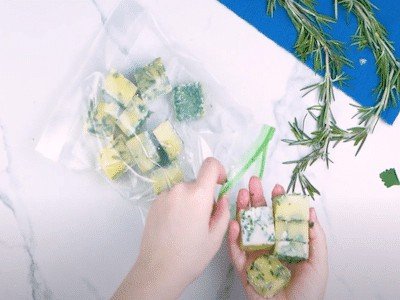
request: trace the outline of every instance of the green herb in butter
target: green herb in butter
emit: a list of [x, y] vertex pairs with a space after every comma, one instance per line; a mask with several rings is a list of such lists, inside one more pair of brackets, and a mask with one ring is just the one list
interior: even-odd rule
[[310, 197], [308, 196], [294, 194], [292, 195], [283, 195], [273, 198], [273, 208], [274, 212], [275, 220], [288, 221], [309, 221], [309, 213]]
[[85, 125], [86, 131], [92, 134], [102, 137], [108, 137], [112, 135], [115, 129], [116, 121], [121, 111], [120, 107], [114, 102], [108, 103], [102, 100], [101, 100], [96, 104], [92, 100], [89, 105], [88, 116]]
[[204, 100], [202, 88], [199, 82], [195, 82], [197, 83], [192, 83], [181, 85], [174, 87], [173, 92], [173, 107], [175, 112], [176, 120], [181, 121], [195, 120], [201, 118], [204, 114]]
[[154, 129], [153, 133], [158, 142], [168, 156], [169, 160], [171, 161], [177, 158], [182, 151], [183, 147], [182, 141], [174, 129], [171, 123], [167, 120], [159, 125], [158, 127]]
[[152, 62], [148, 65], [142, 68], [137, 69], [134, 75], [138, 89], [143, 99], [150, 100], [154, 99], [159, 96], [169, 93], [172, 89], [163, 64], [161, 58], [157, 58]]
[[274, 221], [271, 208], [266, 206], [262, 206], [260, 207], [254, 207], [247, 209], [243, 209], [239, 211], [240, 224], [241, 228], [241, 245], [242, 249], [247, 250], [253, 250], [268, 249], [273, 247], [275, 240]]
[[150, 113], [145, 103], [142, 99], [137, 96], [135, 96], [128, 107], [121, 113], [116, 123], [121, 131], [127, 136], [129, 137], [135, 134], [142, 126], [147, 118], [149, 117]]
[[120, 156], [118, 151], [112, 147], [110, 146], [106, 146], [108, 147], [103, 148], [100, 153], [100, 166], [104, 173], [109, 179], [114, 180], [121, 176], [127, 169], [127, 165]]
[[264, 296], [262, 297], [270, 298], [276, 295], [286, 287], [289, 282], [291, 277], [291, 273], [289, 269], [284, 266], [275, 256], [266, 254], [257, 258], [247, 269], [247, 276], [248, 282], [252, 285], [259, 295]]
[[307, 260], [309, 256], [309, 245], [308, 243], [304, 243], [293, 241], [278, 241], [275, 246], [274, 253], [278, 258], [285, 261], [289, 263], [296, 263], [305, 260]]
[[157, 149], [152, 140], [148, 132], [144, 132], [133, 137], [127, 141], [127, 146], [134, 159], [135, 163], [139, 169], [142, 173], [146, 173], [155, 168], [160, 160]]
[[104, 88], [106, 92], [119, 102], [126, 108], [130, 103], [130, 102], [136, 94], [137, 88], [134, 84], [122, 75], [114, 70], [111, 70], [109, 74], [106, 77], [104, 83]]

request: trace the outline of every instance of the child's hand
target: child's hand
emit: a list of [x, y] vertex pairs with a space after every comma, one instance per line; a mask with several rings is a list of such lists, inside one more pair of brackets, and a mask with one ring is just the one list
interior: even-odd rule
[[[310, 230], [310, 254], [308, 260], [300, 263], [287, 265], [291, 271], [292, 277], [288, 286], [273, 299], [323, 299], [327, 281], [328, 274], [327, 251], [325, 236], [324, 232], [318, 220], [314, 209], [310, 208], [310, 220], [314, 225]], [[229, 228], [229, 240], [230, 256], [243, 284], [248, 299], [263, 299], [263, 297], [259, 296], [251, 285], [247, 281], [246, 269], [255, 259], [266, 251], [245, 252], [240, 249], [239, 244], [239, 239], [240, 227], [238, 221], [231, 221]], [[252, 206], [256, 207], [266, 205], [262, 187], [260, 180], [256, 177], [252, 177], [249, 183], [249, 190], [243, 189], [240, 191], [237, 199], [237, 208], [238, 210]], [[276, 185], [272, 193], [272, 197], [286, 193], [281, 185]]]
[[175, 186], [168, 192], [162, 194], [155, 200], [150, 209], [144, 231], [140, 253], [135, 266], [115, 295], [115, 299], [127, 298], [132, 299], [170, 299], [177, 298], [186, 286], [199, 276], [214, 256], [220, 247], [229, 223], [228, 198], [221, 199], [213, 212], [214, 204], [214, 194], [217, 184], [223, 184], [226, 180], [226, 175], [223, 167], [217, 160], [210, 158], [203, 163], [196, 181], [189, 183], [182, 183]]

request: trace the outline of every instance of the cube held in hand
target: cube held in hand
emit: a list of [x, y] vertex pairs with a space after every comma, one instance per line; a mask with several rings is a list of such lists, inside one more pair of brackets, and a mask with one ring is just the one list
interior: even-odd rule
[[268, 249], [272, 248], [275, 242], [275, 238], [274, 221], [271, 208], [266, 206], [262, 206], [260, 207], [253, 207], [249, 209], [243, 209], [239, 211], [239, 215], [241, 231], [241, 247], [245, 250], [253, 250]]

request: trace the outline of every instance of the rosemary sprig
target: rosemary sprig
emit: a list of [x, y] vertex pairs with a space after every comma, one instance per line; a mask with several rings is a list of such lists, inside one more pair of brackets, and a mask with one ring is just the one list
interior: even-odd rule
[[368, 47], [372, 50], [376, 63], [377, 69], [377, 73], [380, 82], [376, 89], [378, 100], [374, 106], [365, 108], [357, 105], [358, 110], [357, 115], [359, 119], [359, 124], [364, 126], [367, 133], [372, 132], [376, 125], [382, 112], [390, 106], [396, 106], [398, 101], [400, 88], [400, 70], [399, 63], [394, 54], [394, 49], [393, 45], [388, 39], [387, 31], [384, 27], [376, 18], [373, 10], [377, 8], [368, 0], [335, 0], [335, 6], [342, 5], [349, 13], [353, 13], [356, 17], [358, 22], [358, 26], [355, 34], [353, 37], [353, 44], [358, 46], [359, 50]]
[[331, 161], [328, 151], [341, 142], [353, 142], [358, 148], [356, 154], [357, 155], [366, 141], [369, 133], [373, 131], [382, 112], [390, 105], [396, 104], [400, 85], [398, 62], [394, 56], [393, 45], [388, 41], [386, 30], [375, 18], [373, 10], [374, 6], [367, 0], [335, 0], [335, 12], [337, 16], [337, 4], [344, 5], [348, 11], [356, 15], [359, 25], [353, 41], [359, 48], [370, 47], [375, 55], [380, 83], [377, 88], [378, 100], [374, 106], [370, 107], [356, 106], [359, 125], [346, 130], [339, 127], [332, 113], [331, 105], [334, 100], [333, 83], [341, 84], [347, 79], [342, 70], [342, 66], [352, 64], [343, 54], [343, 47], [340, 42], [332, 40], [323, 30], [322, 25], [328, 25], [336, 20], [318, 13], [315, 9], [313, 0], [268, 0], [267, 12], [272, 15], [278, 3], [285, 9], [298, 33], [298, 38], [295, 45], [296, 54], [303, 60], [312, 58], [315, 71], [324, 71], [322, 81], [304, 88], [306, 94], [315, 90], [318, 95], [318, 104], [309, 108], [307, 113], [316, 121], [316, 130], [310, 133], [306, 133], [303, 126], [296, 119], [289, 125], [294, 136], [293, 140], [283, 140], [290, 145], [299, 145], [309, 147], [311, 152], [297, 160], [285, 162], [294, 166], [288, 190], [294, 192], [298, 182], [303, 193], [313, 196], [320, 193], [305, 175], [305, 170], [319, 160], [324, 161], [328, 168]]
[[311, 0], [296, 1], [292, 0], [268, 0], [268, 13], [272, 15], [277, 2], [284, 8], [292, 21], [298, 33], [298, 38], [295, 45], [295, 49], [296, 53], [303, 61], [309, 58], [313, 59], [313, 65], [315, 70], [320, 70], [324, 72], [321, 82], [308, 86], [303, 89], [307, 94], [315, 90], [318, 95], [318, 104], [309, 108], [308, 113], [316, 122], [317, 129], [309, 134], [305, 132], [302, 125], [296, 119], [289, 125], [294, 136], [294, 140], [284, 140], [290, 145], [300, 145], [310, 147], [310, 153], [297, 160], [285, 162], [287, 164], [295, 164], [289, 185], [287, 190], [294, 192], [298, 182], [303, 193], [313, 196], [320, 193], [309, 180], [305, 174], [306, 169], [319, 160], [324, 161], [328, 167], [331, 160], [329, 156], [329, 151], [333, 142], [340, 142], [342, 139], [342, 133], [347, 132], [338, 126], [335, 119], [332, 114], [331, 105], [334, 100], [333, 84], [336, 83], [342, 84], [346, 79], [342, 71], [342, 66], [351, 64], [349, 60], [343, 55], [343, 47], [341, 43], [332, 39], [322, 30], [321, 26], [334, 22], [334, 19], [318, 13], [315, 9]]

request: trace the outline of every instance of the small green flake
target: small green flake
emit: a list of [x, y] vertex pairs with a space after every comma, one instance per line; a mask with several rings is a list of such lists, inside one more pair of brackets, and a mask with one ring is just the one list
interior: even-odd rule
[[387, 188], [389, 188], [393, 186], [400, 185], [400, 181], [396, 173], [396, 170], [393, 168], [385, 170], [381, 174], [380, 172], [380, 177], [383, 182]]
[[199, 82], [195, 82], [174, 87], [173, 92], [173, 105], [176, 117], [178, 121], [195, 120], [201, 118], [204, 114], [204, 100], [202, 88]]

